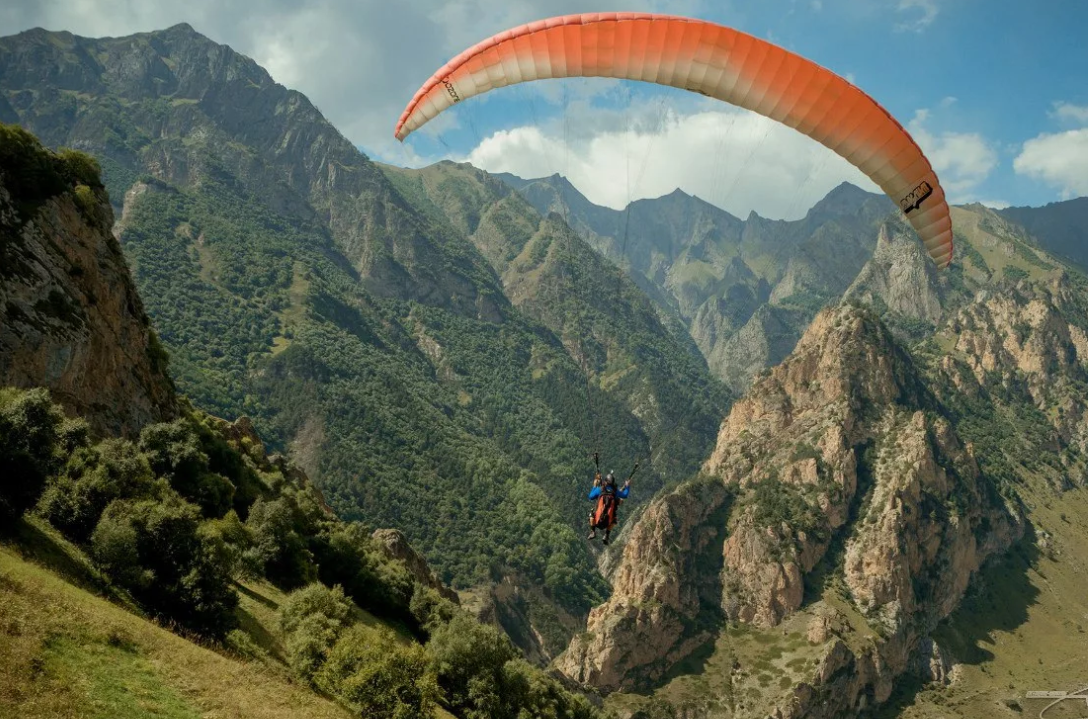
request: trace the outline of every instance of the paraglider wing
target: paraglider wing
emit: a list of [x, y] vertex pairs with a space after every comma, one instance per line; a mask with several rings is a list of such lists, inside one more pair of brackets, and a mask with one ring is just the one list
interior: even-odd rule
[[953, 253], [951, 220], [944, 192], [928, 160], [906, 130], [871, 97], [833, 72], [775, 45], [727, 27], [695, 19], [663, 15], [632, 13], [592, 13], [545, 19], [500, 33], [459, 54], [430, 78], [413, 97], [396, 125], [395, 135], [400, 141], [453, 104], [496, 88], [537, 79], [589, 76], [645, 81], [689, 90], [753, 111], [800, 131], [842, 156], [873, 180], [903, 211], [938, 267], [948, 266]]

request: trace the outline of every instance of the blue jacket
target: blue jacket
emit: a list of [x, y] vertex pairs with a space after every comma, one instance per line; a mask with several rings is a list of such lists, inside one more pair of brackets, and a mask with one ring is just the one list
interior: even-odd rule
[[[628, 497], [630, 490], [630, 486], [619, 489], [615, 492], [615, 497], [619, 499], [625, 499]], [[592, 488], [588, 496], [590, 500], [598, 498], [602, 493], [604, 487], [598, 486]]]

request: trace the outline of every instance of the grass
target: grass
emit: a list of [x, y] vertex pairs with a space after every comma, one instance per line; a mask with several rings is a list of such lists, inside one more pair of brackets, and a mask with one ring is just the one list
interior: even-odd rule
[[669, 272], [668, 283], [675, 287], [681, 287], [685, 285], [691, 285], [701, 291], [706, 289], [711, 284], [721, 280], [721, 272], [710, 263], [700, 260], [687, 260], [683, 264], [679, 263]]
[[[284, 661], [285, 652], [278, 624], [279, 608], [286, 594], [264, 580], [238, 583], [240, 640], [226, 642], [232, 648], [203, 645], [176, 634], [143, 617], [128, 595], [113, 588], [82, 552], [40, 519], [29, 517], [21, 521], [7, 543], [0, 543], [0, 717], [116, 719], [160, 718], [346, 719], [354, 715], [348, 709], [294, 681]], [[390, 627], [366, 611], [356, 608], [355, 620], [369, 627]], [[414, 641], [404, 627], [392, 626], [403, 643]], [[440, 708], [434, 714], [439, 719], [453, 718]]]
[[56, 677], [78, 700], [83, 716], [95, 719], [134, 719], [151, 716], [169, 719], [198, 719], [202, 713], [180, 696], [176, 690], [164, 681], [151, 663], [114, 634], [104, 643], [64, 636], [45, 642], [43, 672]]
[[987, 220], [984, 215], [974, 210], [963, 208], [951, 208], [953, 224], [961, 239], [966, 239], [983, 258], [988, 267], [995, 277], [1001, 277], [1006, 268], [1023, 271], [1030, 280], [1041, 280], [1056, 274], [1057, 266], [1047, 269], [1048, 262], [1037, 252], [1020, 239], [996, 235], [986, 225]]
[[[278, 313], [278, 318], [283, 331], [292, 330], [301, 324], [306, 316], [306, 298], [310, 290], [312, 283], [306, 275], [302, 264], [296, 262], [293, 268], [292, 282], [288, 290], [289, 305]], [[272, 354], [276, 355], [288, 348], [293, 340], [281, 334], [273, 338]]]
[[[76, 550], [33, 521], [20, 528], [18, 545], [0, 544], [0, 716], [32, 719], [60, 717], [174, 717], [347, 719], [351, 712], [287, 679], [285, 671], [258, 661], [246, 661], [224, 650], [196, 644], [133, 613], [122, 595], [116, 597]], [[266, 649], [277, 649], [271, 607], [243, 594], [242, 611], [249, 614], [254, 625], [266, 629]]]

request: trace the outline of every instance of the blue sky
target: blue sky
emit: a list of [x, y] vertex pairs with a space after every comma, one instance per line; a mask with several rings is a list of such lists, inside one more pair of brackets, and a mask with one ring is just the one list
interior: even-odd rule
[[88, 35], [119, 35], [162, 28], [182, 21], [256, 59], [281, 83], [305, 93], [349, 139], [377, 160], [419, 166], [445, 157], [529, 176], [565, 173], [592, 200], [613, 206], [682, 188], [742, 216], [753, 210], [770, 217], [796, 217], [843, 179], [876, 190], [854, 169], [806, 137], [741, 110], [688, 93], [642, 84], [592, 79], [530, 83], [493, 92], [458, 105], [400, 145], [392, 139], [392, 126], [417, 87], [451, 56], [480, 39], [523, 22], [558, 14], [607, 10], [655, 11], [701, 17], [768, 39], [848, 77], [892, 112], [912, 133], [933, 161], [953, 202], [1034, 205], [1088, 194], [1088, 51], [1083, 47], [1088, 21], [1088, 1], [1042, 0], [1032, 3], [1003, 0], [653, 0], [397, 0], [255, 0], [247, 4], [202, 0], [180, 3], [155, 0], [13, 0], [0, 6], [0, 26], [13, 32], [36, 26]]
[[[905, 124], [938, 166], [953, 201], [1037, 205], [1086, 193], [1088, 171], [1088, 52], [1083, 45], [1088, 23], [1088, 2], [1047, 2], [1045, 12], [1028, 3], [969, 0], [922, 0], [884, 3], [853, 0], [772, 0], [758, 3], [699, 3], [693, 14], [760, 36], [833, 69], [871, 94]], [[685, 100], [682, 93], [637, 84], [624, 91], [608, 86], [590, 100], [594, 110], [571, 111], [571, 97], [603, 84], [597, 79], [566, 82], [566, 100], [549, 105], [542, 94], [521, 87], [505, 89], [448, 111], [458, 118], [440, 134], [444, 145], [426, 138], [409, 138], [409, 144], [426, 159], [441, 153], [464, 154], [488, 168], [544, 175], [547, 168], [567, 175], [568, 161], [501, 161], [495, 153], [526, 156], [525, 143], [511, 142], [489, 154], [470, 150], [494, 132], [547, 122], [552, 113], [605, 127], [626, 103], [662, 102], [681, 115], [714, 105], [701, 99]], [[813, 147], [822, 176], [812, 181], [803, 162], [789, 168], [792, 181], [776, 176], [765, 165], [781, 159], [764, 144], [750, 156], [741, 151], [729, 154], [718, 141], [708, 149], [726, 161], [731, 156], [746, 164], [730, 192], [754, 185], [753, 192], [781, 195], [800, 189], [807, 197], [801, 208], [719, 195], [710, 185], [721, 180], [717, 175], [702, 183], [662, 170], [685, 188], [742, 215], [752, 207], [772, 216], [797, 214], [842, 178], [866, 185], [842, 163], [824, 160], [822, 148]], [[605, 181], [572, 177], [592, 199], [619, 206], [591, 187]], [[668, 157], [671, 143], [659, 141], [654, 152]], [[805, 153], [803, 145], [790, 143], [791, 151]], [[1071, 153], [1079, 162], [1064, 166]], [[634, 108], [622, 117], [639, 114]]]

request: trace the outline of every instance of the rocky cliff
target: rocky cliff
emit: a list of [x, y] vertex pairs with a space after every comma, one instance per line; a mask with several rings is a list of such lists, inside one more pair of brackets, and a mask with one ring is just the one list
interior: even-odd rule
[[[1081, 545], [1083, 525], [1061, 508], [1077, 506], [1086, 477], [1084, 455], [1088, 278], [1040, 249], [1026, 232], [986, 207], [953, 208], [958, 261], [948, 272], [934, 273], [910, 233], [894, 219], [880, 226], [873, 256], [847, 290], [848, 304], [820, 314], [783, 364], [762, 374], [726, 418], [702, 480], [682, 486], [651, 504], [630, 533], [608, 602], [592, 611], [586, 633], [576, 638], [558, 664], [571, 677], [613, 692], [608, 702], [624, 716], [653, 716], [653, 706], [624, 689], [653, 686], [653, 701], [665, 700], [685, 717], [847, 717], [888, 702], [897, 689], [896, 707], [916, 696], [979, 706], [977, 687], [992, 684], [975, 666], [995, 642], [981, 625], [1004, 631], [1002, 642], [1021, 644], [1019, 625], [1033, 622], [1026, 608], [1049, 581], [1032, 569], [1040, 554], [1063, 585], [1048, 609], [1048, 620], [1074, 626], [1078, 610], [1069, 581], [1082, 569], [1065, 548]], [[1010, 667], [1007, 693], [1023, 692], [1020, 680], [1038, 681], [1030, 671]], [[1075, 644], [1053, 635], [1050, 641], [1061, 656], [1075, 656]], [[1051, 661], [1040, 645], [1038, 664]], [[932, 687], [917, 696], [908, 687]]]
[[911, 229], [901, 222], [890, 222], [881, 225], [877, 235], [877, 243], [872, 260], [862, 269], [844, 295], [848, 299], [855, 299], [899, 317], [920, 321], [932, 327], [942, 319], [941, 290], [938, 273]]
[[383, 548], [388, 557], [404, 564], [415, 581], [424, 586], [434, 589], [442, 596], [456, 603], [460, 603], [457, 593], [443, 584], [421, 555], [411, 546], [403, 532], [396, 529], [379, 529], [374, 531], [372, 536]]
[[0, 124], [0, 264], [0, 384], [23, 387], [46, 386], [69, 411], [86, 417], [98, 433], [133, 435], [146, 423], [172, 418], [177, 411], [173, 385], [165, 372], [166, 356], [155, 337], [117, 241], [110, 233], [113, 213], [93, 160], [77, 153], [51, 154], [20, 129]]
[[576, 638], [558, 666], [571, 677], [607, 690], [635, 687], [640, 681], [660, 679], [685, 656], [714, 643], [722, 624], [761, 631], [787, 623], [786, 635], [802, 634], [820, 650], [815, 672], [795, 664], [788, 683], [794, 698], [768, 695], [738, 716], [779, 706], [782, 716], [835, 716], [889, 696], [896, 677], [914, 666], [920, 652], [931, 651], [926, 634], [956, 607], [971, 578], [989, 556], [1008, 547], [1022, 532], [1020, 515], [981, 473], [977, 461], [912, 359], [868, 310], [845, 306], [819, 314], [787, 360], [757, 381], [722, 424], [717, 447], [704, 467], [707, 476], [660, 498], [647, 508], [626, 546], [609, 601], [591, 612], [586, 634]]

